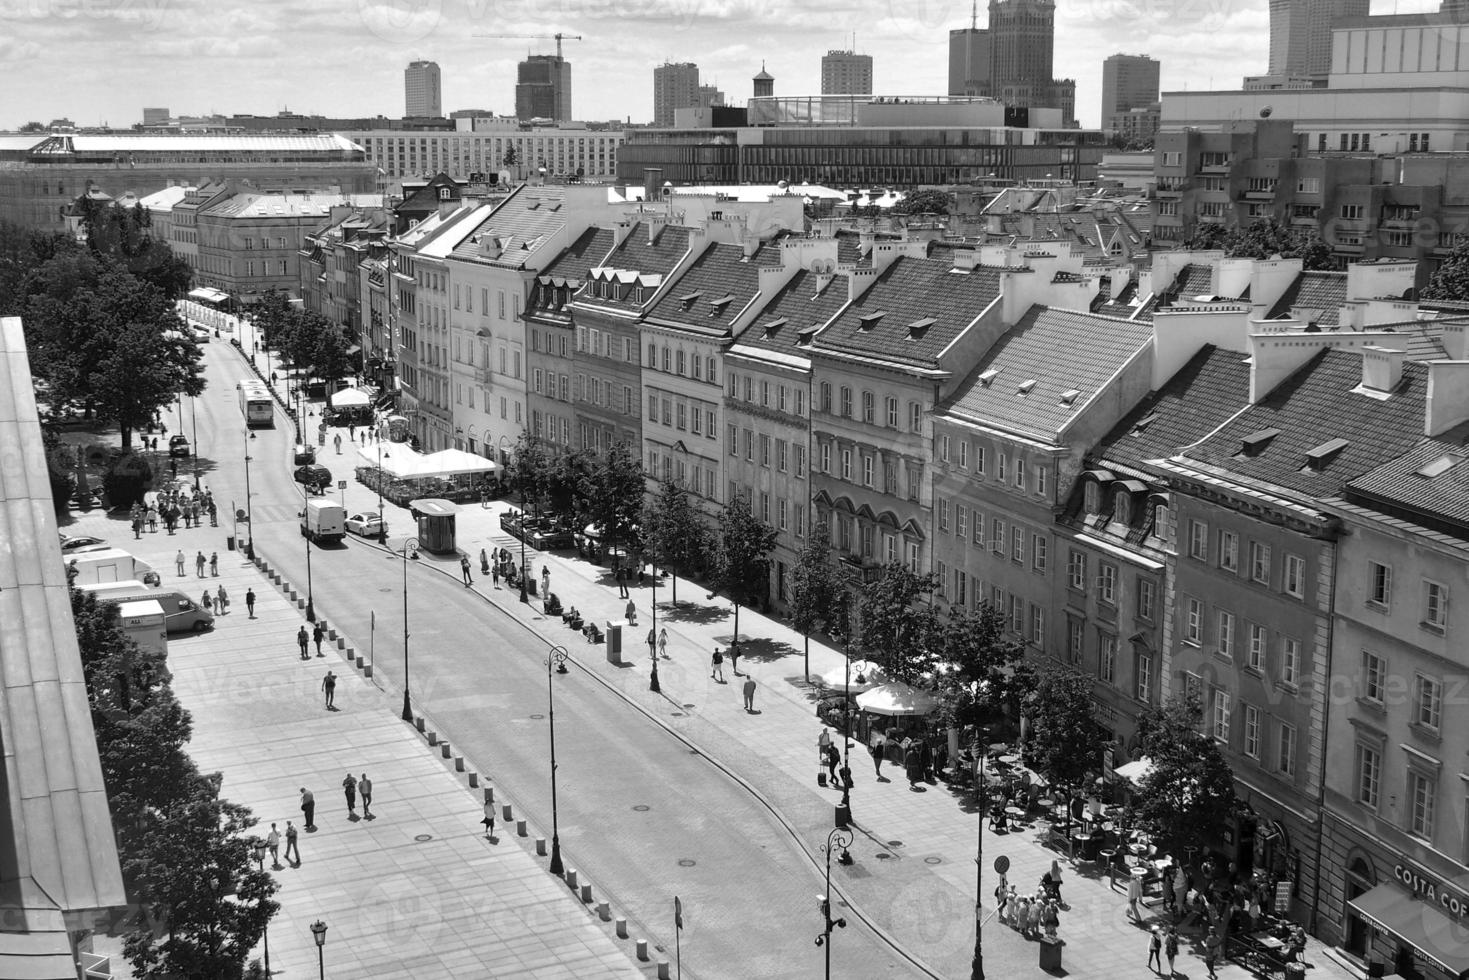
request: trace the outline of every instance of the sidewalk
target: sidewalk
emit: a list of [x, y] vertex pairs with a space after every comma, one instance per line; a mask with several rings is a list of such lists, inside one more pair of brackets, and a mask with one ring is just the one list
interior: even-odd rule
[[[118, 544], [163, 571], [164, 583], [193, 593], [225, 585], [231, 608], [209, 633], [170, 637], [168, 659], [177, 696], [192, 714], [195, 728], [187, 750], [203, 772], [222, 771], [224, 795], [251, 808], [260, 822], [252, 831], [264, 837], [273, 821], [284, 837], [287, 819], [300, 828], [300, 865], [274, 868], [281, 908], [268, 934], [272, 971], [298, 977], [315, 973], [317, 953], [309, 925], [320, 918], [329, 927], [324, 954], [328, 975], [376, 978], [458, 977], [631, 978], [651, 976], [652, 964], [641, 970], [600, 924], [501, 821], [494, 844], [485, 839], [481, 791], [468, 789], [413, 729], [398, 720], [394, 700], [362, 677], [327, 643], [324, 657], [301, 661], [294, 637], [303, 620], [298, 608], [238, 552], [223, 551], [225, 528], [182, 529], [174, 536], [145, 533], [140, 541], [118, 534], [125, 526], [92, 513], [77, 521], [78, 532], [118, 538]], [[349, 817], [340, 784], [347, 773], [370, 775], [374, 788], [371, 819]], [[200, 580], [191, 565], [183, 579], [173, 574], [172, 553], [181, 547], [186, 553], [219, 551], [221, 575]], [[316, 795], [316, 832], [305, 832], [298, 804], [303, 785]], [[335, 711], [326, 711], [320, 682], [329, 670], [336, 674]], [[256, 619], [247, 616], [246, 590], [257, 593]]]

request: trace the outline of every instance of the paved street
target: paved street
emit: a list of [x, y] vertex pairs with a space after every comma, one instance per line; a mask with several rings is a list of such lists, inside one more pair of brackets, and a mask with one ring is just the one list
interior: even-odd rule
[[[691, 910], [683, 957], [692, 977], [810, 975], [819, 967], [816, 864], [838, 794], [815, 786], [815, 741], [820, 728], [801, 677], [801, 638], [782, 623], [742, 610], [743, 670], [757, 679], [756, 715], [743, 711], [738, 683], [720, 685], [708, 678], [708, 650], [731, 640], [730, 606], [683, 582], [677, 611], [660, 589], [660, 624], [669, 627], [671, 659], [660, 666], [663, 695], [649, 693], [645, 636], [652, 612], [650, 588], [635, 589], [640, 624], [624, 651], [632, 666], [615, 668], [579, 636], [476, 575], [473, 589], [459, 584], [457, 560], [425, 556], [408, 567], [414, 703], [549, 836], [550, 815], [544, 737], [545, 648], [566, 643], [578, 668], [556, 680], [561, 826], [568, 864], [605, 883], [639, 927], [671, 950], [670, 895], [681, 893]], [[975, 803], [941, 784], [910, 788], [904, 778], [875, 783], [867, 755], [852, 759], [857, 836], [851, 867], [833, 866], [833, 880], [852, 911], [927, 965], [932, 976], [967, 976], [973, 944]], [[375, 650], [377, 679], [390, 693], [361, 708], [391, 729], [401, 678], [402, 560], [371, 543], [352, 538], [345, 548], [312, 551], [313, 590], [318, 610], [361, 650]], [[1146, 932], [1126, 918], [1122, 892], [1064, 860], [1069, 911], [1062, 918], [1067, 973], [1099, 977], [1146, 967]], [[288, 437], [279, 429], [255, 440], [251, 477], [260, 550], [293, 582], [305, 584], [305, 555], [285, 464]], [[232, 381], [245, 373], [235, 352], [218, 341], [209, 346], [211, 389], [199, 402], [200, 441], [204, 450], [242, 436]], [[553, 591], [597, 621], [620, 618], [622, 604], [604, 570], [574, 557], [536, 556], [550, 571]], [[833, 943], [840, 976], [910, 976], [913, 970], [856, 920]], [[985, 893], [993, 888], [992, 859], [1002, 853], [1012, 861], [1010, 880], [1025, 889], [1038, 879], [1053, 857], [1029, 830], [1009, 835], [983, 834]], [[985, 928], [985, 963], [992, 977], [1037, 974], [1036, 946], [992, 920]], [[498, 527], [499, 504], [459, 509], [459, 546], [470, 553], [511, 541]], [[205, 476], [222, 500], [245, 499], [240, 452], [216, 450], [229, 464]], [[322, 461], [348, 482], [347, 510], [375, 507], [377, 497], [353, 480], [346, 439], [339, 465], [328, 442]], [[138, 553], [166, 567], [174, 542], [160, 533], [135, 543]], [[812, 643], [813, 673], [841, 664], [839, 652]], [[287, 628], [278, 652], [249, 651], [294, 672]], [[411, 523], [405, 511], [388, 506], [392, 550]], [[1348, 975], [1313, 947], [1317, 979]], [[1183, 977], [1203, 977], [1202, 963], [1186, 951], [1177, 964]], [[325, 813], [339, 807], [335, 776], [320, 795]], [[227, 529], [194, 531], [221, 547]], [[107, 535], [129, 547], [120, 522]], [[1243, 977], [1246, 972], [1229, 965], [1220, 976]], [[312, 731], [306, 740], [330, 741], [330, 733]], [[348, 751], [360, 751], [355, 727]], [[219, 631], [238, 629], [233, 615]]]

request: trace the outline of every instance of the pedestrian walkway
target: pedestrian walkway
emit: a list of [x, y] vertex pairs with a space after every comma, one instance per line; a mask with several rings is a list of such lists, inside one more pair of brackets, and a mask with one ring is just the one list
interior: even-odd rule
[[[252, 809], [259, 822], [253, 832], [265, 837], [274, 822], [284, 841], [287, 820], [299, 827], [300, 864], [270, 868], [282, 886], [268, 936], [272, 971], [290, 976], [315, 975], [317, 952], [310, 925], [319, 919], [329, 926], [324, 954], [327, 975], [372, 978], [476, 977], [631, 978], [647, 976], [573, 895], [503, 825], [493, 845], [484, 835], [482, 797], [465, 786], [397, 716], [395, 701], [347, 666], [329, 643], [303, 661], [295, 644], [302, 613], [239, 553], [223, 549], [227, 529], [203, 527], [119, 542], [132, 553], [171, 573], [174, 550], [220, 552], [219, 575], [200, 582], [189, 569], [188, 589], [226, 587], [231, 608], [209, 633], [170, 637], [168, 658], [178, 699], [194, 716], [189, 752], [202, 771], [223, 773], [223, 795]], [[347, 774], [369, 776], [374, 787], [370, 818], [348, 812], [342, 782]], [[74, 532], [117, 536], [119, 524], [95, 513], [77, 521]], [[299, 804], [302, 786], [315, 794], [315, 831], [305, 830]], [[326, 710], [322, 683], [329, 670], [337, 675], [333, 710]], [[252, 588], [257, 597], [254, 620], [247, 614], [245, 596]]]

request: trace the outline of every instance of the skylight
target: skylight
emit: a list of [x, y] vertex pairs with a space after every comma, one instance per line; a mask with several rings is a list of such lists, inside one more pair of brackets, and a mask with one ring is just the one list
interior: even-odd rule
[[1017, 390], [1018, 394], [1023, 395], [1028, 395], [1037, 383], [1036, 379], [1027, 379], [1019, 384]]
[[978, 379], [982, 385], [988, 386], [1000, 372], [1000, 368], [991, 367], [980, 374]]
[[1131, 431], [1131, 435], [1141, 435], [1151, 424], [1157, 420], [1158, 416], [1158, 412], [1152, 412], [1137, 421]]
[[1448, 454], [1444, 454], [1427, 463], [1416, 471], [1416, 475], [1426, 478], [1435, 478], [1446, 472], [1460, 461], [1459, 458]]
[[1060, 398], [1060, 404], [1068, 406], [1073, 405], [1075, 401], [1081, 393], [1078, 389], [1069, 389], [1061, 393]]
[[1307, 466], [1314, 469], [1322, 467], [1341, 451], [1349, 445], [1349, 440], [1342, 438], [1335, 438], [1319, 445], [1307, 451]]

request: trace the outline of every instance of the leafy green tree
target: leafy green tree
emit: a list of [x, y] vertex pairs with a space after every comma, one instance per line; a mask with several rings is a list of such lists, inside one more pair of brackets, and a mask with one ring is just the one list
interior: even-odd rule
[[527, 432], [521, 432], [507, 466], [507, 482], [519, 499], [522, 509], [528, 512], [540, 512], [544, 507], [544, 499], [550, 483], [550, 473], [551, 459], [544, 442]]
[[1198, 696], [1179, 695], [1160, 706], [1150, 708], [1138, 717], [1138, 733], [1142, 754], [1150, 759], [1153, 769], [1142, 778], [1130, 808], [1134, 819], [1153, 828], [1156, 832], [1185, 846], [1202, 844], [1221, 835], [1227, 823], [1238, 808], [1233, 775], [1214, 738], [1200, 730], [1202, 710]]
[[174, 254], [166, 242], [158, 240], [151, 234], [151, 214], [139, 204], [128, 209], [115, 202], [98, 201], [84, 195], [76, 202], [86, 234], [87, 248], [93, 253], [158, 288], [170, 302], [187, 294], [192, 278], [192, 269], [186, 262]]
[[1107, 736], [1106, 729], [1094, 718], [1093, 679], [1070, 666], [1059, 666], [1039, 674], [1033, 691], [1024, 699], [1024, 711], [1030, 722], [1030, 736], [1027, 746], [1027, 757], [1032, 766], [1054, 786], [1076, 790], [1100, 768], [1100, 754]]
[[894, 562], [883, 566], [881, 576], [861, 588], [859, 608], [860, 645], [867, 651], [869, 658], [879, 661], [892, 679], [912, 683], [931, 670], [936, 660], [935, 647], [939, 638], [939, 621], [931, 600], [938, 584], [933, 574], [917, 575], [906, 565]]
[[945, 191], [934, 189], [912, 191], [890, 209], [893, 215], [915, 215], [924, 214], [947, 215], [952, 212], [952, 197]]
[[1024, 662], [1025, 647], [1010, 634], [1003, 614], [989, 603], [983, 603], [973, 611], [957, 606], [951, 608], [946, 619], [935, 626], [934, 652], [942, 668], [936, 672], [936, 687], [941, 699], [940, 715], [947, 724], [962, 730], [994, 722], [1005, 712], [1016, 712], [1033, 685], [1033, 673]]
[[33, 133], [42, 133], [46, 132], [46, 128], [44, 124], [38, 121], [28, 121], [19, 127], [18, 132], [26, 134]]
[[728, 596], [734, 607], [734, 641], [739, 639], [739, 615], [741, 606], [753, 604], [768, 588], [769, 575], [768, 558], [776, 539], [776, 531], [754, 515], [745, 497], [737, 496], [722, 510], [714, 538], [714, 587]]
[[571, 526], [585, 523], [581, 518], [587, 515], [586, 505], [581, 496], [582, 489], [593, 464], [592, 455], [586, 450], [572, 450], [566, 446], [548, 452], [547, 481], [545, 491], [547, 513], [561, 523]]
[[611, 446], [606, 455], [592, 461], [583, 477], [580, 494], [585, 503], [585, 511], [589, 521], [599, 527], [609, 552], [614, 552], [620, 546], [629, 546], [634, 539], [643, 510], [646, 484], [640, 460], [625, 442], [617, 442]]
[[1328, 243], [1315, 233], [1293, 228], [1272, 217], [1256, 219], [1247, 225], [1230, 228], [1220, 224], [1199, 224], [1195, 233], [1179, 247], [1189, 250], [1203, 250], [1222, 249], [1228, 257], [1266, 259], [1278, 255], [1284, 258], [1302, 258], [1304, 269], [1310, 271], [1335, 269], [1340, 266]]
[[1469, 301], [1469, 241], [1455, 246], [1450, 254], [1433, 273], [1421, 293], [1422, 299], [1463, 302]]
[[838, 570], [832, 558], [829, 525], [824, 521], [817, 521], [812, 526], [805, 545], [792, 572], [791, 609], [793, 626], [803, 635], [803, 676], [810, 678], [809, 653], [810, 635], [814, 632], [830, 632], [837, 628], [845, 629], [846, 599], [845, 575]]
[[677, 581], [680, 576], [688, 578], [690, 571], [704, 560], [708, 551], [708, 531], [691, 503], [687, 490], [673, 481], [662, 481], [657, 495], [645, 508], [643, 519], [643, 544], [654, 565], [668, 570], [672, 576], [672, 603], [677, 606]]
[[1194, 232], [1180, 243], [1179, 249], [1187, 251], [1206, 251], [1224, 249], [1228, 242], [1228, 231], [1222, 224], [1201, 222], [1195, 226]]
[[259, 332], [263, 335], [265, 346], [279, 348], [279, 340], [286, 331], [293, 312], [293, 306], [287, 293], [272, 289], [265, 293], [251, 311], [250, 318]]

